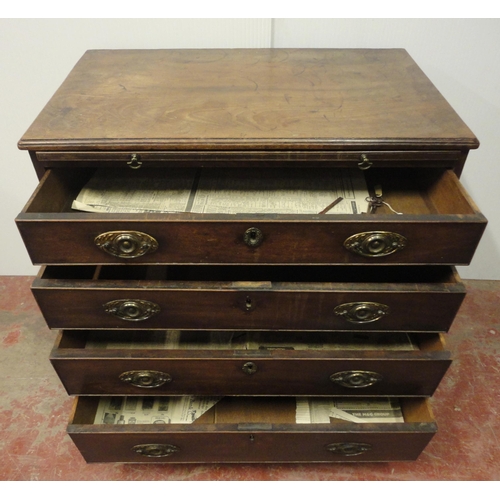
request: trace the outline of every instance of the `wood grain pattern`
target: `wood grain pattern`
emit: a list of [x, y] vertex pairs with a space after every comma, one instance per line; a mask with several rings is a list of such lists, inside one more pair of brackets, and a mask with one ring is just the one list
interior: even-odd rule
[[[50, 359], [68, 393], [72, 395], [189, 395], [196, 387], [196, 394], [203, 395], [219, 394], [256, 396], [261, 395], [370, 396], [384, 395], [403, 396], [431, 396], [451, 363], [450, 353], [444, 350], [438, 336], [431, 334], [420, 335], [436, 343], [434, 350], [397, 351], [364, 349], [351, 351], [332, 349], [293, 350], [289, 349], [249, 350], [245, 351], [234, 349], [217, 350], [200, 348], [191, 350], [157, 349], [83, 348], [87, 332], [66, 331], [53, 348]], [[154, 370], [168, 373], [172, 378], [171, 382], [157, 388], [139, 388], [120, 381], [119, 374], [132, 370]], [[331, 381], [329, 375], [346, 370], [363, 370], [376, 372], [382, 376], [382, 380], [367, 388], [347, 388]], [[243, 372], [243, 364], [254, 362], [258, 370], [250, 375]], [[289, 338], [294, 339], [293, 333], [287, 332]], [[271, 331], [267, 338], [274, 339]]]
[[[96, 280], [70, 275], [83, 269], [49, 267], [34, 281], [32, 290], [49, 328], [86, 329], [179, 329], [194, 330], [215, 329], [228, 330], [385, 331], [439, 332], [448, 330], [465, 295], [465, 288], [446, 267], [415, 269], [399, 267], [387, 271], [382, 268], [304, 268], [293, 271], [287, 266], [249, 269], [243, 275], [236, 266], [229, 266], [223, 274], [226, 282], [200, 273], [217, 271], [212, 266], [193, 270], [192, 276], [181, 274], [165, 280], [115, 279], [130, 270], [130, 266], [122, 266], [118, 271]], [[156, 315], [144, 321], [131, 322], [106, 313], [103, 306], [112, 300], [146, 300], [158, 305], [161, 311]], [[372, 302], [388, 305], [391, 313], [374, 322], [353, 323], [333, 313], [337, 305], [352, 302]], [[267, 286], [256, 286], [259, 275], [276, 280], [267, 282]], [[246, 307], [249, 301], [253, 304], [250, 310]], [[103, 266], [103, 273], [111, 271]]]
[[[432, 264], [464, 265], [470, 263], [487, 223], [485, 218], [465, 192], [455, 174], [448, 170], [436, 169], [373, 169], [367, 177], [369, 186], [379, 183], [383, 186], [385, 199], [405, 215], [395, 215], [383, 206], [374, 214], [338, 215], [312, 215], [242, 214], [236, 215], [184, 213], [180, 214], [94, 214], [71, 211], [69, 206], [93, 170], [82, 168], [58, 168], [49, 171], [16, 221], [33, 264], [107, 264], [118, 263], [124, 259], [107, 254], [96, 246], [94, 241], [97, 236], [108, 231], [140, 231], [154, 237], [159, 243], [159, 250], [133, 260], [138, 263], [187, 263], [210, 264], [220, 263], [343, 264], [369, 265]], [[371, 258], [358, 255], [346, 249], [343, 244], [349, 236], [368, 231], [388, 231], [403, 235], [409, 241], [404, 249], [383, 257]], [[264, 234], [263, 244], [256, 248], [248, 247], [244, 241], [244, 232], [251, 226], [257, 226]], [[322, 175], [318, 169], [311, 169], [311, 174]]]
[[[415, 460], [436, 432], [437, 427], [430, 415], [427, 400], [418, 397], [407, 412], [409, 417], [407, 422], [394, 424], [360, 424], [347, 422], [331, 424], [300, 424], [290, 423], [294, 418], [294, 400], [260, 400], [257, 404], [254, 398], [229, 399], [217, 414], [222, 421], [228, 419], [231, 423], [200, 424], [140, 425], [93, 425], [90, 420], [69, 423], [68, 432], [87, 462], [160, 463], [272, 463], [307, 462], [369, 462], [401, 460]], [[157, 458], [141, 457], [131, 450], [133, 446], [146, 443], [174, 444], [180, 450], [169, 457]], [[360, 455], [350, 456], [337, 455], [327, 450], [329, 443], [368, 443], [372, 449]], [[244, 416], [239, 423], [234, 423], [236, 417], [257, 412], [251, 416], [254, 422], [266, 422], [272, 413], [277, 421], [278, 413], [282, 423], [244, 424]], [[79, 397], [78, 406], [93, 406], [96, 398]], [[414, 416], [416, 408], [419, 412], [420, 420]], [[404, 407], [408, 401], [401, 400]], [[273, 412], [273, 405], [277, 406]]]
[[213, 50], [95, 50], [86, 52], [65, 81], [20, 141], [19, 148], [41, 151], [54, 150], [162, 150], [167, 149], [194, 150], [303, 149], [308, 150], [355, 149], [371, 147], [397, 149], [469, 149], [479, 146], [476, 138], [406, 52], [399, 49], [217, 49]]

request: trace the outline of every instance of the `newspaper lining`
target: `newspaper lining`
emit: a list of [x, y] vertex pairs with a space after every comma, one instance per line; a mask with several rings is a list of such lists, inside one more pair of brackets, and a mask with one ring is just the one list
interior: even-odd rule
[[254, 350], [375, 350], [404, 351], [418, 350], [407, 333], [394, 334], [388, 335], [373, 333], [367, 334], [363, 332], [347, 332], [337, 333], [333, 332], [305, 333], [291, 333], [274, 332], [270, 334], [259, 332], [213, 331], [195, 332], [174, 330], [145, 332], [141, 331], [121, 332], [108, 338], [103, 338], [102, 333], [90, 335], [85, 348], [108, 349], [185, 349], [189, 350], [202, 349], [220, 350], [229, 349]]
[[106, 213], [180, 213], [184, 212], [201, 213], [236, 214], [318, 214], [340, 196], [343, 200], [327, 212], [333, 214], [353, 214], [365, 212], [368, 206], [366, 200], [369, 195], [363, 171], [353, 169], [321, 169], [320, 173], [307, 169], [224, 169], [220, 168], [186, 169], [171, 169], [166, 173], [160, 169], [151, 169], [145, 172], [121, 171], [119, 176], [113, 169], [99, 169], [73, 201], [72, 208], [80, 211]]
[[296, 403], [296, 423], [306, 424], [315, 423], [330, 423], [331, 418], [339, 419], [357, 423], [391, 423], [404, 422], [400, 405], [398, 400], [394, 398], [297, 398]]
[[186, 396], [174, 397], [126, 397], [114, 396], [112, 397], [101, 397], [99, 403], [94, 422], [96, 424], [173, 424], [182, 423], [189, 424], [193, 422], [218, 402], [222, 398], [218, 397]]

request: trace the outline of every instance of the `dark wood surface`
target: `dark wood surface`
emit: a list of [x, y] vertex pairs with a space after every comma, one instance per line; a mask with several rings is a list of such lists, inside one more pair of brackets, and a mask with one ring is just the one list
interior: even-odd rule
[[[373, 396], [387, 395], [400, 396], [431, 396], [451, 363], [449, 352], [445, 350], [438, 336], [428, 334], [418, 350], [384, 350], [382, 344], [378, 350], [368, 349], [345, 350], [332, 348], [295, 350], [279, 347], [280, 343], [275, 341], [276, 347], [265, 350], [258, 350], [198, 348], [190, 350], [180, 349], [149, 349], [137, 347], [133, 349], [84, 347], [89, 332], [65, 331], [52, 350], [50, 359], [69, 395], [190, 395], [195, 387], [198, 395], [222, 394], [229, 395], [248, 395]], [[132, 370], [152, 370], [170, 374], [172, 381], [155, 388], [140, 388], [120, 380], [119, 375]], [[338, 371], [373, 371], [383, 378], [369, 387], [346, 387], [331, 381], [330, 376]], [[249, 362], [254, 363], [255, 373], [246, 373], [242, 368]], [[120, 338], [111, 332], [99, 332], [107, 338]], [[273, 343], [273, 332], [269, 332], [266, 337]], [[293, 333], [287, 332], [288, 338], [293, 339]], [[196, 337], [197, 332], [192, 332], [192, 338]]]
[[478, 146], [477, 139], [407, 53], [401, 49], [217, 49], [213, 50], [93, 50], [86, 53], [20, 141], [19, 148], [39, 151], [126, 150], [237, 150], [260, 149], [270, 150], [401, 149], [470, 149]]
[[[453, 270], [444, 266], [432, 268], [353, 268], [266, 266], [188, 267], [160, 269], [154, 266], [150, 269], [158, 279], [141, 279], [141, 274], [149, 272], [146, 266], [120, 266], [99, 270], [91, 266], [87, 268], [47, 267], [34, 282], [32, 289], [39, 306], [50, 328], [85, 329], [212, 329], [341, 331], [345, 330], [416, 331], [442, 332], [448, 330], [465, 295], [465, 288]], [[128, 321], [105, 312], [104, 305], [112, 300], [147, 300], [159, 306], [159, 313], [142, 321]], [[335, 306], [352, 302], [373, 302], [390, 307], [390, 313], [373, 322], [353, 323], [334, 313]], [[161, 278], [161, 272], [173, 273], [169, 279]], [[98, 279], [92, 279], [95, 270], [101, 273]], [[271, 281], [260, 281], [260, 276]]]
[[[414, 401], [415, 410], [404, 423], [382, 424], [337, 423], [331, 424], [294, 424], [295, 398], [265, 398], [226, 398], [218, 404], [224, 404], [224, 412], [217, 410], [214, 423], [154, 425], [94, 425], [91, 420], [92, 411], [80, 420], [79, 413], [85, 412], [84, 406], [93, 404], [93, 398], [80, 397], [73, 422], [68, 426], [68, 432], [87, 462], [179, 463], [223, 463], [358, 462], [415, 460], [436, 432], [437, 427], [429, 413], [425, 400]], [[133, 446], [147, 443], [173, 444], [180, 450], [169, 457], [157, 458], [142, 457], [132, 450]], [[337, 455], [327, 450], [327, 444], [338, 443], [368, 443], [372, 449], [360, 455], [351, 456]], [[251, 416], [255, 424], [234, 424], [234, 419], [243, 422], [242, 415]], [[274, 422], [267, 424], [266, 415]]]
[[[50, 170], [17, 221], [34, 263], [106, 265], [53, 266], [43, 269], [31, 288], [50, 328], [113, 330], [208, 329], [395, 332], [421, 332], [425, 338], [449, 329], [466, 292], [454, 270], [440, 266], [414, 266], [412, 271], [400, 264], [468, 264], [487, 222], [452, 173], [460, 174], [469, 150], [478, 147], [478, 140], [404, 50], [394, 49], [220, 49], [214, 50], [93, 50], [86, 53], [19, 142], [20, 149], [28, 150], [40, 179]], [[294, 423], [292, 399], [226, 398], [221, 406], [191, 426], [99, 426], [92, 423], [96, 398], [81, 397], [67, 430], [86, 460], [115, 462], [230, 463], [370, 461], [415, 460], [437, 430], [427, 402], [416, 397], [404, 398], [405, 424], [346, 424], [303, 426]], [[143, 167], [201, 166], [237, 168], [312, 167], [356, 168], [362, 153], [369, 153], [373, 166], [368, 173], [383, 176], [384, 193], [403, 208], [403, 217], [379, 211], [374, 218], [285, 216], [240, 217], [185, 214], [165, 216], [74, 214], [68, 204], [94, 168], [126, 167], [133, 153], [142, 154]], [[387, 353], [314, 357], [283, 353], [251, 358], [235, 353], [217, 356], [205, 351], [197, 356], [169, 353], [166, 358], [142, 350], [138, 357], [122, 352], [83, 355], [76, 349], [52, 351], [52, 362], [71, 391], [118, 392], [113, 383], [93, 381], [131, 366], [163, 368], [165, 360], [187, 378], [179, 393], [220, 388], [234, 394], [308, 393], [313, 384], [317, 393], [329, 394], [322, 377], [332, 369], [363, 367], [388, 374], [380, 393], [430, 395], [450, 362], [446, 351], [428, 348], [411, 355]], [[161, 244], [159, 252], [140, 261], [156, 266], [111, 266], [117, 262], [93, 246], [94, 238], [102, 231], [133, 230], [152, 232]], [[411, 245], [397, 253], [375, 267], [339, 247], [352, 232], [390, 230], [406, 235]], [[144, 299], [159, 303], [162, 312], [144, 322], [128, 322], [105, 313], [103, 304], [114, 299]], [[336, 304], [373, 301], [390, 306], [391, 314], [371, 323], [350, 323], [332, 313]], [[139, 458], [130, 448], [145, 441], [178, 444], [181, 454], [167, 459]], [[361, 457], [334, 457], [324, 447], [337, 441], [372, 443], [373, 450]], [[241, 235], [249, 223], [262, 225], [265, 237], [261, 248], [242, 248]], [[180, 264], [170, 277], [137, 276], [135, 268], [156, 269], [166, 262]], [[261, 368], [240, 392], [241, 363], [251, 359]], [[217, 266], [199, 266], [200, 263], [260, 264], [256, 266], [233, 265], [230, 273], [211, 274]], [[215, 244], [207, 245], [209, 234], [218, 238]], [[280, 264], [299, 264], [302, 270]]]
[[[448, 170], [408, 169], [402, 173], [391, 169], [382, 169], [367, 174], [367, 182], [370, 187], [379, 182], [384, 186], [385, 198], [404, 215], [394, 215], [385, 207], [378, 208], [376, 214], [339, 215], [331, 214], [312, 215], [242, 214], [235, 215], [186, 213], [176, 214], [93, 214], [69, 210], [71, 203], [92, 172], [88, 168], [51, 169], [45, 176], [21, 214], [17, 217], [16, 221], [30, 256], [34, 264], [107, 264], [125, 262], [121, 258], [110, 255], [97, 247], [94, 242], [97, 236], [108, 231], [140, 231], [154, 237], [160, 246], [155, 252], [132, 260], [138, 263], [187, 263], [210, 264], [218, 263], [341, 264], [373, 265], [414, 264], [466, 265], [470, 263], [485, 228], [487, 221], [465, 191], [456, 176]], [[346, 249], [343, 244], [350, 236], [369, 231], [389, 231], [407, 238], [406, 248], [386, 256], [373, 258], [361, 256]], [[245, 230], [255, 226], [262, 231], [264, 240], [258, 247], [248, 247], [244, 241]], [[316, 175], [321, 175], [321, 170], [310, 169]]]

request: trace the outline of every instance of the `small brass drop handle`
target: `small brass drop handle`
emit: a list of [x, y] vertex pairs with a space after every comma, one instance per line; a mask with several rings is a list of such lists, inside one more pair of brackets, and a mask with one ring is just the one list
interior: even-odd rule
[[171, 455], [180, 451], [180, 448], [174, 445], [170, 444], [143, 444], [132, 447], [132, 451], [146, 457], [155, 458], [166, 457]]
[[124, 372], [119, 376], [120, 381], [127, 383], [136, 387], [149, 389], [150, 388], [156, 388], [172, 381], [172, 378], [170, 374], [163, 372], [151, 370], [134, 370], [130, 371]]
[[361, 160], [358, 164], [358, 167], [362, 170], [366, 170], [370, 168], [373, 164], [369, 159], [367, 155], [365, 154], [361, 154], [360, 159]]
[[128, 164], [130, 168], [134, 169], [138, 169], [142, 166], [142, 162], [140, 161], [140, 157], [139, 155], [134, 153], [135, 154], [131, 154], [130, 161], [126, 163]]

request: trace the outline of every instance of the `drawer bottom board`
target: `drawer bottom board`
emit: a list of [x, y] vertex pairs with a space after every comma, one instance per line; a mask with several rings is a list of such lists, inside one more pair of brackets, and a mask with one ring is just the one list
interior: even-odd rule
[[328, 424], [295, 424], [295, 398], [272, 398], [226, 397], [191, 424], [93, 424], [99, 399], [95, 397], [81, 397], [76, 400], [74, 413], [68, 428], [68, 433], [87, 462], [152, 463], [221, 463], [366, 462], [407, 461], [416, 460], [438, 429], [426, 398], [400, 399], [404, 418], [404, 423], [376, 423], [362, 424], [333, 420]]

